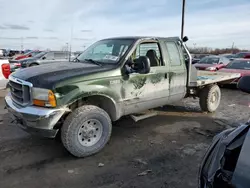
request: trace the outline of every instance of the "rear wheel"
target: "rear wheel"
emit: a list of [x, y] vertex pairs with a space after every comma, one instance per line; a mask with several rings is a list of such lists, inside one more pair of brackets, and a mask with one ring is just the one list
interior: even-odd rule
[[68, 116], [65, 121], [61, 130], [61, 136], [62, 142], [66, 149], [73, 155], [77, 157], [83, 157], [91, 155], [96, 153], [103, 149], [107, 142], [108, 142], [111, 135], [112, 127], [111, 120], [108, 114], [102, 109], [96, 106], [88, 105], [81, 107], [77, 109]]
[[202, 89], [199, 96], [200, 100], [200, 106], [202, 110], [203, 111], [208, 112], [212, 112], [216, 111], [219, 106], [221, 98], [221, 93], [220, 89], [218, 85], [209, 85]]

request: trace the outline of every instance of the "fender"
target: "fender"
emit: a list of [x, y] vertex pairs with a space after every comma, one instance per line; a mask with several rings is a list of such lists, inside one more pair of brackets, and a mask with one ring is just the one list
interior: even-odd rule
[[69, 106], [77, 102], [77, 106], [81, 105], [85, 102], [95, 105], [101, 105], [100, 107], [107, 111], [113, 121], [117, 120], [122, 116], [123, 112], [121, 104], [120, 90], [119, 87], [115, 88], [107, 87], [104, 83], [104, 85], [89, 84], [77, 83], [79, 84], [70, 85], [66, 85], [55, 89], [55, 93], [57, 100], [57, 105], [60, 106], [66, 105]]

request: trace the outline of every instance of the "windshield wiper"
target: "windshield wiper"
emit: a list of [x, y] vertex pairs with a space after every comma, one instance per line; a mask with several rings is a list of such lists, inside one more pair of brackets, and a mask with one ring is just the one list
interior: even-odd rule
[[99, 66], [102, 66], [102, 64], [92, 59], [84, 59], [84, 60], [92, 63]]
[[76, 59], [75, 57], [73, 61], [77, 62], [81, 62], [80, 61], [76, 56]]

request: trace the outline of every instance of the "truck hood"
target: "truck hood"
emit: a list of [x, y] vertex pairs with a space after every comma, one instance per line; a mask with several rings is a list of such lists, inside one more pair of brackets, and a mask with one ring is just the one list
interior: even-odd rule
[[57, 63], [54, 63], [36, 66], [23, 69], [21, 69], [12, 74], [12, 76], [18, 78], [22, 80], [27, 81], [32, 83], [34, 87], [38, 87], [42, 88], [53, 89], [54, 85], [62, 81], [76, 77], [87, 75], [98, 72], [102, 72], [107, 71], [112, 69], [116, 66], [114, 65], [106, 65], [100, 66], [92, 64], [85, 62], [77, 63], [79, 62], [61, 62]]

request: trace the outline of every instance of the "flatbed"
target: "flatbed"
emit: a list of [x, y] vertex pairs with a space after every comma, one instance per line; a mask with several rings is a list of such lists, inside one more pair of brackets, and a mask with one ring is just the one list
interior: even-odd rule
[[220, 72], [202, 71], [197, 71], [197, 80], [196, 82], [192, 82], [191, 81], [190, 86], [197, 87], [204, 86], [210, 84], [219, 83], [225, 81], [232, 80], [240, 77], [241, 76], [240, 73], [228, 73]]

